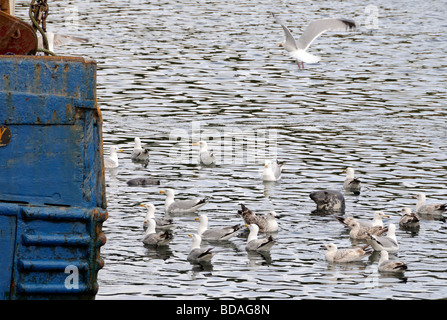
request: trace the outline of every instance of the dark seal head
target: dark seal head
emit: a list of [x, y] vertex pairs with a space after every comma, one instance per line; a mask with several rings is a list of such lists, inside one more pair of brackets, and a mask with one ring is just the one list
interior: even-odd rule
[[128, 186], [141, 186], [154, 185], [158, 185], [160, 184], [160, 180], [156, 179], [146, 178], [135, 178], [127, 181]]
[[316, 211], [322, 213], [344, 213], [345, 209], [345, 201], [344, 197], [342, 193], [334, 190], [323, 190], [321, 191], [315, 191], [309, 194], [310, 198], [318, 205]]

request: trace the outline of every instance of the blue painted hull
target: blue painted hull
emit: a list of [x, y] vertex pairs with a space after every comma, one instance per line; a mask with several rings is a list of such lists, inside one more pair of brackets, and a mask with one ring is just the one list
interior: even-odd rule
[[71, 57], [0, 56], [0, 135], [0, 187], [0, 297], [4, 299], [67, 299], [94, 298], [97, 291], [97, 274], [103, 263], [100, 257], [100, 247], [106, 242], [102, 230], [102, 224], [107, 217], [102, 144], [102, 120], [96, 99], [96, 65], [94, 61]]

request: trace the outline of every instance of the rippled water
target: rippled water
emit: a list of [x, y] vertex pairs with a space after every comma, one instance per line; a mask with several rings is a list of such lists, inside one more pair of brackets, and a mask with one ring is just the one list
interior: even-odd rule
[[[402, 206], [415, 207], [415, 192], [425, 192], [430, 201], [446, 201], [447, 135], [445, 98], [447, 77], [445, 4], [443, 0], [417, 2], [395, 1], [373, 1], [370, 8], [365, 1], [261, 1], [163, 1], [83, 1], [69, 7], [62, 1], [52, 1], [49, 27], [64, 33], [89, 37], [91, 43], [64, 47], [58, 52], [89, 57], [98, 61], [97, 84], [98, 102], [103, 114], [105, 153], [111, 144], [124, 148], [119, 169], [106, 172], [109, 217], [103, 226], [108, 241], [101, 251], [106, 264], [99, 274], [98, 299], [180, 298], [367, 299], [373, 298], [420, 299], [446, 298], [447, 294], [447, 230], [444, 220], [424, 220], [418, 232], [396, 231], [402, 249], [392, 257], [405, 261], [410, 266], [404, 277], [386, 276], [376, 273], [377, 253], [360, 263], [331, 266], [325, 260], [321, 244], [331, 241], [342, 247], [352, 246], [347, 230], [331, 216], [311, 214], [315, 207], [308, 195], [313, 190], [328, 188], [341, 190], [346, 166], [354, 167], [364, 186], [360, 196], [346, 195], [347, 214], [367, 218], [377, 209], [392, 215], [385, 223], [397, 223]], [[197, 230], [195, 215], [175, 216], [174, 240], [167, 249], [155, 250], [142, 246], [144, 210], [139, 203], [154, 202], [159, 216], [163, 211], [164, 196], [158, 191], [167, 187], [178, 189], [179, 197], [208, 196], [210, 201], [200, 212], [209, 214], [211, 225], [230, 225], [242, 222], [236, 214], [241, 202], [261, 214], [273, 209], [281, 216], [277, 242], [269, 255], [249, 254], [244, 249], [247, 231], [225, 244], [202, 244], [216, 248], [211, 267], [201, 268], [186, 261], [191, 239], [186, 235]], [[356, 32], [324, 34], [308, 51], [322, 57], [322, 62], [300, 69], [279, 45], [283, 38], [283, 30], [273, 20], [268, 11], [277, 12], [296, 35], [311, 20], [326, 17], [348, 17], [360, 24]], [[286, 162], [282, 181], [272, 184], [263, 184], [259, 177], [264, 151]], [[200, 137], [211, 142], [223, 163], [212, 169], [196, 165], [197, 150], [190, 145]], [[136, 135], [150, 151], [151, 158], [148, 166], [132, 163], [129, 157]], [[128, 187], [125, 181], [142, 175], [161, 179], [161, 186]]]

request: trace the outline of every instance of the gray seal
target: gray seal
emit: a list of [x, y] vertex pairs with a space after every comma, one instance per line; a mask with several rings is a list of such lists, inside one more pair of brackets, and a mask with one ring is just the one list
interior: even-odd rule
[[127, 181], [128, 186], [141, 186], [154, 185], [158, 185], [160, 184], [160, 180], [156, 179], [146, 178], [135, 178]]
[[317, 204], [317, 209], [313, 212], [324, 213], [344, 213], [345, 209], [345, 201], [344, 197], [342, 193], [334, 190], [324, 190], [320, 191], [314, 191], [309, 195], [312, 200]]

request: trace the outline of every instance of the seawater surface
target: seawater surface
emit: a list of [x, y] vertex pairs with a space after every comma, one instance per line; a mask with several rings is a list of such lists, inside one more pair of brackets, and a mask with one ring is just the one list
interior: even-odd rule
[[[331, 265], [325, 261], [322, 244], [334, 241], [340, 248], [355, 245], [349, 238], [347, 229], [331, 216], [312, 213], [316, 206], [308, 196], [311, 191], [329, 188], [342, 191], [345, 167], [352, 166], [364, 185], [360, 196], [345, 194], [347, 215], [368, 219], [377, 209], [391, 215], [384, 223], [398, 223], [402, 206], [415, 207], [414, 193], [425, 192], [430, 202], [447, 202], [446, 191], [447, 155], [446, 134], [447, 27], [444, 0], [430, 0], [409, 4], [405, 1], [246, 1], [184, 1], [93, 0], [67, 4], [62, 1], [52, 1], [48, 30], [88, 38], [89, 42], [56, 48], [58, 54], [84, 56], [97, 61], [97, 95], [104, 122], [103, 129], [105, 155], [112, 144], [122, 148], [119, 168], [106, 171], [107, 195], [109, 217], [103, 227], [108, 242], [100, 250], [106, 266], [98, 274], [99, 290], [96, 299], [389, 299], [435, 299], [447, 297], [447, 231], [444, 219], [423, 219], [419, 231], [396, 230], [401, 249], [390, 257], [408, 263], [408, 269], [403, 276], [388, 276], [377, 273], [378, 253], [358, 263]], [[197, 266], [185, 261], [192, 240], [187, 235], [197, 230], [196, 214], [173, 216], [177, 224], [171, 244], [163, 249], [147, 248], [141, 243], [145, 210], [139, 204], [151, 202], [157, 207], [157, 215], [164, 215], [164, 195], [158, 192], [168, 187], [176, 190], [179, 198], [206, 196], [210, 202], [199, 211], [209, 216], [211, 226], [242, 224], [237, 212], [242, 202], [260, 215], [274, 209], [281, 216], [277, 242], [268, 255], [246, 253], [244, 248], [248, 230], [225, 243], [201, 243], [214, 248], [215, 255], [210, 266]], [[355, 31], [325, 33], [311, 45], [309, 52], [323, 58], [318, 64], [306, 64], [302, 71], [278, 44], [283, 40], [283, 31], [269, 13], [277, 13], [297, 36], [311, 20], [330, 17], [343, 17], [355, 20], [359, 27]], [[276, 183], [263, 183], [259, 177], [265, 158], [274, 156], [285, 162], [282, 179]], [[197, 148], [191, 145], [199, 139], [207, 140], [222, 162], [213, 168], [197, 165]], [[150, 152], [150, 162], [145, 166], [129, 160], [134, 137], [139, 137]], [[126, 180], [144, 176], [160, 179], [160, 186], [128, 187]]]

